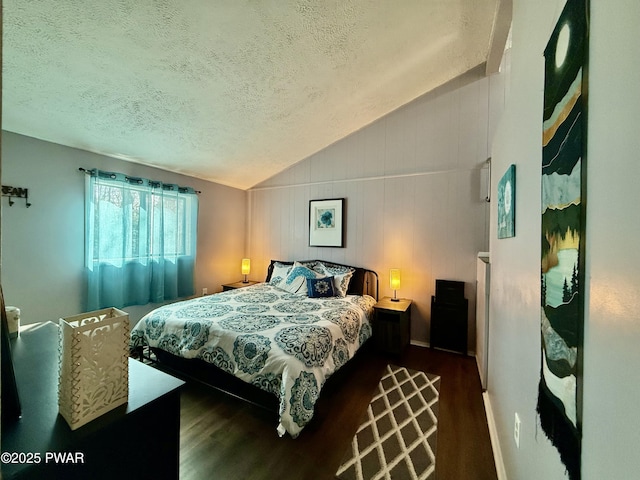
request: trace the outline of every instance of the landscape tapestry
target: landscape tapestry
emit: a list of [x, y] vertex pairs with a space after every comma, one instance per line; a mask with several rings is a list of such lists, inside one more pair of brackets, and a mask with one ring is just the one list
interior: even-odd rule
[[586, 99], [585, 95], [588, 21], [587, 0], [568, 0], [545, 50], [545, 74], [542, 164], [541, 295], [541, 368], [537, 409], [543, 431], [557, 449], [571, 479], [580, 479], [582, 394], [583, 294], [585, 230], [584, 219], [586, 128]]

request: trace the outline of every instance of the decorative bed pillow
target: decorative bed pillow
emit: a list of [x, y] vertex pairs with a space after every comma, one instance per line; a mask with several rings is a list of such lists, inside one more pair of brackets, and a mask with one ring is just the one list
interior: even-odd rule
[[295, 262], [291, 270], [282, 284], [277, 286], [292, 293], [308, 295], [306, 279], [320, 278], [325, 276], [306, 267], [299, 262]]
[[317, 261], [313, 260], [311, 261], [303, 261], [299, 262], [297, 261], [294, 263], [298, 263], [312, 270], [315, 270], [315, 268], [318, 263]]
[[335, 295], [334, 290], [334, 277], [324, 277], [322, 278], [307, 278], [307, 283], [308, 297], [313, 298], [332, 297]]
[[293, 267], [293, 265], [289, 265], [277, 262], [273, 263], [273, 271], [270, 278], [269, 283], [271, 285], [282, 288], [282, 286]]
[[326, 265], [322, 262], [318, 262], [313, 270], [325, 276], [334, 276], [334, 284], [335, 296], [345, 297], [348, 291], [349, 283], [356, 269], [350, 267], [334, 265]]

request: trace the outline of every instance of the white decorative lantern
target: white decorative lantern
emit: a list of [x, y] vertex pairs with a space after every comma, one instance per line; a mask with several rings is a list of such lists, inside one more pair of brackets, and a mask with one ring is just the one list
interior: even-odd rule
[[58, 404], [60, 413], [70, 426], [74, 430], [128, 401], [128, 365], [129, 317], [127, 313], [115, 308], [109, 308], [60, 319], [59, 323], [60, 341], [59, 386]]

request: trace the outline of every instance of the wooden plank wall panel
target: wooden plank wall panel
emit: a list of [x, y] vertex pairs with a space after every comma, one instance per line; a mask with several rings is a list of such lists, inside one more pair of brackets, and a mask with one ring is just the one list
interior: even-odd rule
[[417, 108], [412, 105], [408, 105], [403, 110], [404, 115], [391, 115], [386, 119], [384, 171], [385, 175], [398, 175], [412, 173], [416, 173], [416, 135], [417, 125], [416, 121], [417, 113]]
[[[363, 137], [363, 156], [360, 160], [363, 166], [362, 178], [369, 178], [384, 175], [385, 145], [386, 138], [385, 131], [386, 122], [382, 120], [374, 123], [360, 132]], [[350, 141], [350, 137], [344, 140]]]
[[[472, 352], [475, 343], [475, 280], [477, 252], [488, 250], [488, 205], [480, 195], [480, 171], [489, 155], [491, 133], [504, 106], [504, 81], [498, 76], [480, 79], [474, 77], [459, 79], [445, 89], [422, 97], [291, 167], [286, 171], [251, 189], [247, 252], [256, 268], [266, 270], [271, 257], [285, 260], [317, 258], [371, 268], [380, 274], [380, 295], [394, 295], [388, 285], [389, 268], [401, 268], [403, 284], [397, 295], [414, 299], [412, 333], [412, 341], [429, 343], [430, 298], [435, 289], [435, 278], [465, 281], [470, 306], [469, 347]], [[346, 197], [346, 248], [308, 247], [308, 200]]]
[[[415, 196], [416, 214], [414, 219], [413, 242], [414, 247], [412, 260], [416, 273], [414, 277], [416, 282], [414, 286], [412, 296], [416, 301], [413, 312], [414, 318], [428, 318], [430, 311], [430, 298], [432, 294], [434, 283], [434, 264], [440, 257], [434, 259], [434, 246], [436, 241], [441, 235], [436, 226], [435, 217], [438, 206], [434, 199], [438, 199], [438, 186], [444, 184], [437, 175], [416, 177], [414, 194]], [[428, 337], [428, 326], [426, 322], [413, 321], [411, 338], [423, 341]]]

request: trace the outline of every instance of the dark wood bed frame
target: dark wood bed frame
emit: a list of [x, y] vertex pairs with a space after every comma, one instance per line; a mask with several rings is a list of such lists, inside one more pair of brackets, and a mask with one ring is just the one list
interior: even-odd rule
[[[243, 381], [224, 371], [200, 359], [185, 359], [156, 348], [140, 347], [136, 353], [137, 357], [146, 363], [150, 363], [161, 370], [174, 375], [187, 381], [194, 381], [202, 384], [231, 396], [273, 412], [278, 412], [279, 406], [279, 400], [275, 395]], [[376, 272], [363, 268], [350, 266], [322, 260], [304, 260], [299, 263], [306, 264], [314, 262], [321, 262], [329, 266], [351, 267], [356, 269], [349, 285], [348, 294], [362, 295], [367, 294], [378, 300], [378, 292], [379, 280]], [[336, 383], [348, 373], [351, 360], [328, 378], [327, 383]], [[270, 280], [275, 263], [293, 265], [294, 261], [284, 261], [272, 260], [269, 265], [265, 282]], [[369, 348], [365, 343], [356, 354], [356, 355], [364, 348]]]

